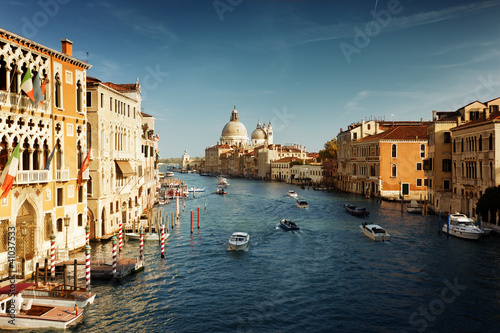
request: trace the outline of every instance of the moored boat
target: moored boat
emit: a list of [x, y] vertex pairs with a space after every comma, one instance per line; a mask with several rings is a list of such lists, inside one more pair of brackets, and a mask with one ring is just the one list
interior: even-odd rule
[[[149, 240], [154, 240], [159, 241], [161, 236], [161, 235], [157, 233], [146, 233], [143, 235], [143, 239], [144, 241]], [[129, 240], [140, 240], [140, 234], [138, 233], [125, 233]], [[168, 237], [171, 235], [169, 233], [165, 233], [165, 240], [169, 238]]]
[[298, 225], [292, 221], [288, 219], [282, 219], [280, 222], [280, 226], [285, 230], [287, 231], [298, 230], [300, 229]]
[[[465, 239], [477, 240], [486, 233], [475, 224], [474, 220], [468, 217], [464, 214], [455, 213], [457, 214], [450, 214], [449, 219], [449, 233], [450, 235]], [[448, 224], [444, 223], [442, 230], [444, 233], [448, 233]]]
[[51, 305], [44, 305], [37, 302], [37, 300], [24, 298], [21, 293], [24, 290], [33, 286], [33, 283], [20, 283], [13, 285], [8, 285], [0, 289], [0, 329], [10, 330], [17, 329], [65, 329], [76, 324], [82, 320], [83, 316], [84, 310], [76, 306], [70, 307]]
[[22, 295], [25, 300], [34, 299], [34, 302], [45, 305], [53, 305], [71, 307], [77, 306], [79, 308], [83, 308], [90, 304], [92, 304], [96, 297], [96, 293], [86, 291], [85, 288], [79, 288], [72, 286], [73, 289], [65, 289], [63, 284], [51, 284], [53, 283], [43, 284], [37, 284], [22, 291]]
[[229, 243], [229, 247], [230, 249], [235, 251], [244, 250], [248, 247], [250, 238], [249, 234], [245, 232], [235, 232], [230, 236]]
[[360, 207], [347, 203], [344, 206], [345, 210], [351, 214], [355, 216], [361, 217], [369, 215], [369, 213], [364, 206]]
[[376, 224], [372, 224], [362, 223], [360, 226], [364, 235], [371, 239], [375, 241], [388, 241], [391, 239], [391, 235], [384, 229], [378, 225]]
[[205, 192], [205, 188], [197, 188], [191, 187], [193, 188], [188, 189], [188, 192]]
[[410, 213], [422, 213], [423, 206], [415, 200], [411, 200], [410, 203], [407, 204], [407, 212]]

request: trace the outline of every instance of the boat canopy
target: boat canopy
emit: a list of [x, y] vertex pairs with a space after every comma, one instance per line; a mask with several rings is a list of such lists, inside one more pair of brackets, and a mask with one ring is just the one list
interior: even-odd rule
[[17, 294], [23, 291], [24, 290], [29, 288], [35, 285], [34, 283], [18, 283], [13, 286], [16, 288], [12, 289], [11, 288], [11, 284], [5, 286], [1, 288], [0, 289], [0, 294]]

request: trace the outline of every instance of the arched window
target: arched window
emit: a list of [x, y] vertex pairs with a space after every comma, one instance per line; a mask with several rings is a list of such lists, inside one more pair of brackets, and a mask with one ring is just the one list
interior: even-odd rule
[[80, 81], [77, 82], [76, 97], [76, 104], [77, 112], [82, 113], [83, 111], [83, 92], [82, 85]]
[[462, 137], [461, 144], [461, 152], [464, 152], [464, 140]]
[[490, 133], [489, 138], [489, 150], [493, 150], [493, 137], [492, 133]]
[[[92, 141], [91, 124], [88, 122], [86, 123], [87, 127], [87, 138], [86, 136], [87, 142], [87, 149], [90, 149], [92, 145]], [[104, 141], [104, 138], [103, 139]]]
[[92, 196], [92, 178], [90, 175], [89, 178], [87, 182], [87, 194], [88, 196]]
[[482, 135], [479, 136], [478, 150], [481, 151], [482, 151]]
[[62, 106], [62, 93], [61, 88], [62, 90], [61, 80], [59, 74], [56, 74], [54, 85], [54, 99], [55, 107], [57, 108], [61, 108]]
[[7, 91], [7, 81], [8, 83], [7, 74], [6, 62], [4, 61], [4, 57], [3, 54], [0, 58], [0, 90]]
[[396, 158], [397, 156], [397, 146], [396, 144], [392, 144], [391, 149], [391, 156], [392, 158]]
[[391, 177], [397, 177], [397, 166], [396, 164], [392, 164], [391, 169]]

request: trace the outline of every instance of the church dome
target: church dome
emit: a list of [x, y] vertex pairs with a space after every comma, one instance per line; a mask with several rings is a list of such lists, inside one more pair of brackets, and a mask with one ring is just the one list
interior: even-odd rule
[[235, 107], [231, 114], [230, 120], [224, 127], [222, 131], [221, 138], [221, 143], [235, 144], [238, 145], [241, 143], [245, 146], [248, 144], [248, 136], [246, 127], [239, 121], [239, 116]]
[[256, 128], [252, 133], [251, 138], [252, 142], [254, 140], [265, 140], [266, 138], [266, 134], [264, 130], [260, 128]]

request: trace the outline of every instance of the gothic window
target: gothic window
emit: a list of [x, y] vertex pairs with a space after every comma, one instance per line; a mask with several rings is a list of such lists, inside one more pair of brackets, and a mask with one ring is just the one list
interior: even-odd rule
[[83, 111], [83, 92], [82, 85], [80, 81], [77, 82], [76, 97], [76, 104], [77, 112], [82, 113]]
[[7, 78], [7, 74], [6, 63], [4, 60], [4, 56], [0, 57], [0, 90], [6, 91], [7, 89], [7, 82], [8, 82]]
[[61, 108], [62, 106], [62, 89], [61, 80], [59, 74], [56, 74], [54, 86], [54, 95], [55, 101], [54, 101], [56, 109], [57, 108]]

